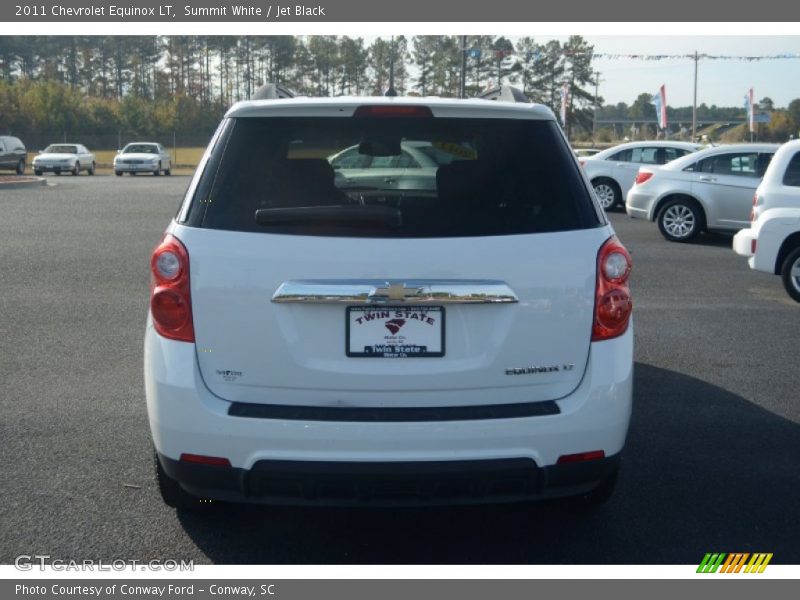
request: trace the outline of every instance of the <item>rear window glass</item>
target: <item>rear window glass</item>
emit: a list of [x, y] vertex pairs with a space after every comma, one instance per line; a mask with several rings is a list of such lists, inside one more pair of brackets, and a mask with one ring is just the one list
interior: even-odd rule
[[659, 148], [655, 147], [637, 147], [632, 150], [630, 159], [628, 160], [631, 162], [647, 164], [658, 164], [658, 159], [657, 157]]
[[797, 152], [792, 158], [788, 165], [784, 175], [783, 184], [787, 186], [800, 187], [800, 152]]
[[503, 235], [573, 230], [599, 226], [601, 222], [570, 150], [553, 122], [485, 119], [408, 118], [256, 118], [238, 118], [230, 125], [227, 142], [222, 144], [200, 180], [189, 214], [189, 223], [207, 228], [288, 234], [363, 237], [446, 237]]
[[125, 147], [122, 152], [125, 154], [132, 153], [143, 153], [158, 154], [159, 150], [157, 146], [149, 144], [132, 144]]
[[44, 153], [63, 153], [74, 154], [78, 152], [77, 147], [72, 145], [50, 145], [45, 149]]
[[684, 156], [690, 152], [686, 150], [676, 148], [668, 147], [664, 149], [664, 159], [663, 159], [665, 163], [669, 162], [678, 158]]

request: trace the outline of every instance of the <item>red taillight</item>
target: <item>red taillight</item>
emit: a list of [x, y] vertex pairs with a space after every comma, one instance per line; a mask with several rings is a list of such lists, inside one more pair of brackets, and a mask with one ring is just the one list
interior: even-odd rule
[[637, 173], [635, 180], [635, 184], [639, 185], [644, 183], [653, 177], [653, 173], [644, 171]]
[[753, 195], [752, 206], [750, 213], [750, 222], [756, 221], [757, 216], [756, 211], [756, 207], [760, 205], [760, 199], [757, 192]]
[[353, 116], [361, 118], [368, 117], [420, 117], [427, 118], [434, 117], [430, 108], [426, 106], [408, 105], [364, 105], [358, 107], [355, 111]]
[[180, 341], [195, 342], [192, 317], [189, 272], [189, 257], [185, 247], [178, 239], [170, 234], [166, 234], [151, 256], [151, 292], [150, 307], [155, 330], [164, 337]]
[[757, 246], [757, 239], [753, 238], [755, 239], [751, 239], [751, 254], [754, 255], [755, 255]]
[[189, 463], [223, 467], [232, 467], [229, 459], [221, 457], [217, 457], [193, 454], [183, 453], [180, 457], [180, 461]]
[[628, 281], [632, 266], [630, 255], [614, 235], [605, 242], [598, 253], [594, 317], [592, 335], [592, 341], [601, 341], [617, 337], [623, 334], [627, 329], [632, 311], [632, 303]]
[[603, 450], [592, 451], [560, 456], [557, 460], [557, 464], [569, 464], [601, 459], [605, 457], [605, 454]]

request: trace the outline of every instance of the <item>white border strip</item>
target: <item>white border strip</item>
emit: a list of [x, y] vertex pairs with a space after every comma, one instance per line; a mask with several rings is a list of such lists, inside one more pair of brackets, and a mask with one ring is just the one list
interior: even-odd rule
[[98, 579], [131, 579], [135, 578], [160, 579], [257, 579], [265, 582], [281, 579], [509, 579], [697, 579], [720, 581], [731, 580], [800, 579], [800, 565], [775, 565], [769, 564], [764, 573], [756, 574], [700, 574], [696, 573], [697, 565], [542, 565], [512, 566], [450, 565], [395, 565], [344, 565], [196, 565], [193, 571], [173, 572], [142, 570], [109, 571], [61, 569], [46, 568], [43, 572], [36, 568], [29, 571], [20, 571], [11, 565], [0, 565], [0, 579], [49, 580]]

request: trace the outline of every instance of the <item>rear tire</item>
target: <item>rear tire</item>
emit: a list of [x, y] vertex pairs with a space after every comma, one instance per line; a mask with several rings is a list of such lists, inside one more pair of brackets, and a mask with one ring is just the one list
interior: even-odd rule
[[118, 176], [122, 176], [123, 174], [123, 172], [121, 171], [115, 171], [115, 175]]
[[621, 203], [621, 190], [615, 181], [607, 178], [599, 178], [592, 182], [595, 194], [601, 207], [607, 211], [613, 209]]
[[169, 168], [164, 170], [164, 174], [167, 176], [171, 176], [171, 167]]
[[80, 163], [76, 162], [71, 172], [72, 176], [78, 176], [80, 173]]
[[159, 163], [157, 168], [156, 169], [153, 173], [154, 176], [159, 176], [161, 171], [161, 163]]
[[42, 176], [43, 172], [44, 171], [38, 170], [34, 170], [34, 174], [37, 176]]
[[25, 160], [21, 158], [17, 165], [16, 169], [16, 173], [19, 175], [23, 175], [25, 172]]
[[800, 303], [800, 247], [797, 247], [787, 256], [783, 263], [781, 270], [781, 278], [784, 286], [789, 296], [795, 301]]
[[705, 219], [701, 208], [694, 200], [686, 198], [676, 198], [665, 203], [659, 211], [656, 220], [662, 236], [669, 241], [682, 243], [691, 241], [696, 238], [705, 227]]
[[93, 162], [87, 171], [88, 175], [93, 176], [95, 173], [96, 168], [96, 164], [97, 163]]
[[186, 511], [197, 510], [204, 506], [201, 499], [187, 492], [180, 486], [178, 482], [167, 475], [162, 466], [155, 451], [154, 452], [154, 459], [156, 474], [156, 478], [160, 494], [164, 503], [173, 508]]

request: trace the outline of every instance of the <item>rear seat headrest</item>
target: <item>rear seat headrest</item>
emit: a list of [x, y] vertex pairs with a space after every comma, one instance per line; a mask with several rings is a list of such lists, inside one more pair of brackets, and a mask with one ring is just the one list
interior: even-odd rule
[[487, 183], [489, 173], [483, 164], [473, 160], [459, 160], [438, 168], [436, 176], [437, 189], [440, 197], [449, 198], [454, 195], [473, 194]]
[[329, 188], [334, 186], [335, 178], [335, 173], [333, 168], [326, 159], [313, 159], [286, 159], [281, 166], [282, 174], [282, 178], [289, 181], [294, 184], [309, 187]]

